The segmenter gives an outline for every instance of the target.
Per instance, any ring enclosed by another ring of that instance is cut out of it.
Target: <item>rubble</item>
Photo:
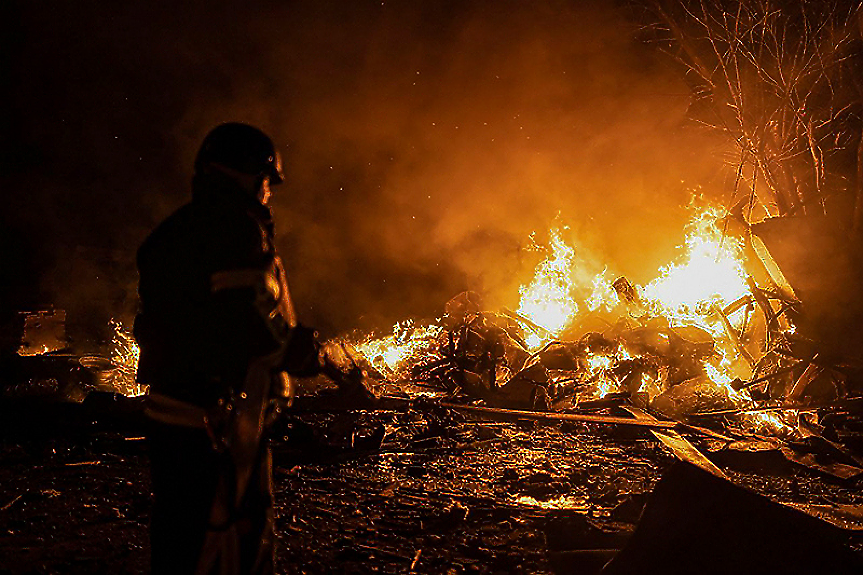
[[[273,430],[277,485],[282,498],[278,527],[287,547],[283,565],[310,564],[321,572],[338,563],[362,573],[370,564],[393,572],[506,571],[521,563],[536,573],[597,572],[610,560],[607,572],[687,569],[670,562],[672,541],[711,558],[730,546],[742,551],[716,563],[718,570],[786,569],[785,554],[811,566],[830,554],[850,561],[846,542],[861,547],[854,534],[863,526],[859,485],[863,472],[863,405],[856,363],[795,329],[803,307],[788,285],[759,286],[751,276],[734,276],[732,295],[691,300],[675,307],[656,296],[663,285],[637,286],[622,276],[612,281],[603,273],[595,278],[593,293],[573,305],[559,301],[568,285],[555,275],[551,290],[557,310],[591,309],[586,316],[545,328],[529,308],[486,310],[478,293],[464,292],[446,303],[443,316],[433,321],[410,320],[397,324],[390,337],[356,336],[327,341],[323,353],[329,378],[302,382],[304,393]],[[3,357],[2,368],[4,431],[36,441],[119,433],[134,442],[145,434],[142,390],[133,385],[136,348],[118,323],[111,346],[82,356],[61,352]],[[755,534],[730,528],[741,523],[740,508],[757,509],[759,531],[777,531],[752,543]],[[93,450],[62,465],[99,470],[113,459]],[[17,513],[27,493],[0,490],[0,529],[4,513]],[[775,521],[825,533],[801,543]],[[726,508],[738,514],[713,530],[713,514]],[[648,493],[675,459],[699,470],[672,466],[644,508]],[[680,516],[689,499],[700,499],[701,515]],[[534,280],[529,291],[532,304],[540,302],[543,284]],[[724,270],[741,271],[733,259],[725,258]],[[557,264],[537,268],[556,275],[562,268]],[[784,504],[779,511],[756,491]],[[47,492],[63,492],[43,476]],[[807,548],[794,555],[786,553],[788,545]],[[657,537],[657,528],[670,535],[667,542]],[[321,550],[320,556],[308,556],[306,547]]]
[[[603,575],[643,572],[648,573],[784,573],[807,574],[820,572],[833,573],[859,573],[863,567],[863,560],[843,545],[844,533],[833,526],[793,509],[777,504],[688,464],[676,462],[663,476],[650,496],[633,536],[602,570]]]

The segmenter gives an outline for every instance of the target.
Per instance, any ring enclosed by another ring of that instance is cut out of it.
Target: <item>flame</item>
[[[716,224],[723,214],[718,208],[705,208],[697,213],[689,224],[684,245],[680,247],[685,250],[682,258],[660,269],[660,275],[641,289],[640,293],[653,315],[661,315],[668,318],[672,326],[696,325],[705,329],[716,337],[723,336],[724,328],[720,322],[711,318],[712,307],[723,307],[749,292],[744,267],[743,245],[741,241],[724,235]]]
[[[651,374],[642,372],[640,380],[641,380],[640,386],[637,392],[646,395],[648,403],[652,402],[654,398],[662,394],[663,390],[662,381],[661,377],[655,377]]]
[[[145,394],[147,389],[136,382],[137,367],[140,355],[140,349],[134,337],[128,329],[119,321],[112,318],[110,322],[113,332],[111,344],[111,363],[116,367],[116,375],[114,379],[114,386],[122,393],[129,396],[135,396]]]
[[[608,311],[612,311],[620,302],[619,296],[613,287],[613,281],[607,277],[608,268],[605,268],[601,273],[596,275],[591,282],[592,286],[592,290],[590,295],[585,302],[588,310],[593,311],[601,309]]]
[[[391,335],[378,338],[370,337],[354,345],[357,351],[363,355],[377,369],[383,373],[402,375],[412,362],[433,347],[439,335],[445,330],[441,327],[436,325],[416,326],[414,320],[407,320],[395,324]]]
[[[621,382],[613,372],[621,363],[619,362],[634,358],[623,345],[619,345],[618,349],[609,354],[592,353],[589,348],[586,351],[587,371],[590,379],[593,383],[592,395],[597,398],[601,398],[611,393],[620,391],[620,386]]]
[[[528,285],[519,288],[520,298],[518,313],[549,332],[553,336],[559,335],[571,322],[579,310],[578,305],[572,297],[574,282],[572,275],[573,260],[575,253],[574,249],[563,241],[560,229],[554,227],[550,232],[550,242],[546,249],[550,252],[549,256],[537,265],[533,281]],[[541,343],[541,338],[536,333],[527,344],[537,348]]]
[[[713,337],[716,351],[720,357],[719,368],[705,363],[705,371],[713,383],[732,389],[726,384],[732,380],[728,373],[740,356],[738,349],[727,333],[725,325],[720,319],[718,310],[749,293],[742,240],[724,235],[717,222],[727,214],[719,208],[707,207],[697,211],[687,227],[684,244],[679,248],[683,253],[678,260],[660,269],[660,275],[638,291],[650,315],[666,317],[672,327],[695,326],[705,330]],[[727,318],[732,326],[741,323],[745,314],[742,308]],[[742,398],[732,397],[738,405],[747,404]]]
[[[562,509],[586,511],[589,507],[583,498],[570,495],[563,495],[545,500],[539,500],[534,497],[527,495],[522,495],[514,499],[517,504],[533,507],[538,507],[544,509]]]
[[[715,384],[733,392],[735,401],[742,405],[747,403],[746,399],[727,384],[733,379],[727,373],[739,353],[716,312],[749,292],[742,241],[724,234],[717,223],[726,214],[721,208],[706,207],[696,210],[687,227],[684,241],[678,248],[680,255],[676,260],[660,268],[658,277],[643,286],[635,286],[639,300],[629,311],[653,317],[665,317],[671,327],[696,326],[709,332],[713,337],[721,359],[718,367],[706,364],[705,371]],[[587,288],[590,294],[580,308],[573,296],[576,286],[573,278],[577,270],[573,269],[575,250],[563,242],[560,229],[552,228],[549,233],[548,257],[537,266],[532,282],[520,288],[519,314],[549,332],[526,328],[525,341],[531,350],[536,349],[575,322],[580,311],[614,310],[622,303],[606,268],[594,277]],[[621,361],[633,358],[623,346],[611,355],[587,355],[588,374],[595,383],[594,392],[600,397],[618,389],[619,383],[611,372]],[[642,386],[652,397],[661,392],[661,385],[650,377],[643,377]],[[733,325],[741,321],[744,314],[742,309],[728,318]]]
[[[612,281],[607,268],[595,275],[585,270],[574,249],[562,239],[564,228],[551,227],[548,245],[535,247],[546,252],[546,258],[536,266],[532,280],[519,288],[520,299],[516,314],[522,318],[524,342],[531,351],[558,337],[578,320],[580,314],[602,311],[628,315],[631,322],[664,316],[671,327],[697,326],[712,335],[717,356],[703,364],[703,372],[714,389],[744,411],[741,423],[759,432],[786,434],[792,429],[774,414],[744,410],[756,405],[747,390],[734,390],[732,368],[740,355],[739,338],[732,338],[719,311],[749,293],[742,240],[724,235],[717,222],[726,214],[721,208],[707,207],[696,211],[686,230],[684,242],[678,247],[680,256],[659,270],[658,277],[643,286],[633,286],[622,277]],[[377,338],[369,337],[354,346],[381,372],[399,376],[424,355],[434,354],[444,328],[434,325],[419,327],[409,320],[395,325],[392,335]],[[621,344],[616,350],[586,350],[584,369],[580,370],[590,396],[601,397],[621,389],[623,382],[618,371],[623,362],[637,358]],[[668,368],[659,366],[656,371],[639,374],[638,390],[649,404],[668,390],[670,384]],[[737,328],[746,314],[742,306],[727,318],[732,328]],[[618,293],[620,279],[627,290]]]
[[[532,350],[536,350],[543,346],[546,342],[546,340],[536,332],[530,331],[524,337],[524,342],[528,349]]]
[[[754,402],[747,389],[737,390],[731,386],[732,378],[714,366],[709,363],[704,363],[704,369],[709,379],[728,395],[729,399],[740,409],[743,421],[757,432],[764,432],[779,435],[791,434],[794,430],[775,414],[763,412],[746,412],[746,408],[756,407]]]
[[[18,349],[17,354],[21,356],[34,356],[43,355],[56,350],[55,348],[45,345],[38,347],[28,347],[22,346]]]

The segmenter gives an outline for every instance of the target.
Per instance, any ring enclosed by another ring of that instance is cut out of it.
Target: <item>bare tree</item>
[[[861,104],[863,100],[863,13],[860,0],[837,0],[829,2],[806,0],[635,0],[643,12],[646,36],[681,65],[694,98],[690,110],[693,120],[725,134],[737,145],[735,194],[747,194],[747,199],[736,198],[751,211],[757,202],[770,215],[788,215],[853,209],[853,226],[858,230],[863,222],[863,142],[861,138]]]

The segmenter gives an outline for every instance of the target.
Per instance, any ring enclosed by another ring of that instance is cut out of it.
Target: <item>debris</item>
[[[519,419],[526,419],[540,421],[558,421],[609,424],[656,429],[672,429],[678,426],[679,422],[671,421],[649,421],[623,417],[567,413],[554,413],[504,409],[442,403],[442,406],[469,414],[482,415],[510,420]]]
[[[776,438],[745,438],[726,444],[710,453],[710,459],[719,465],[740,472],[758,473],[762,475],[779,475],[784,476],[792,473],[792,466],[788,459],[783,456],[780,450],[782,443]]]
[[[649,498],[640,522],[628,543],[602,570],[603,575],[638,573],[690,574],[765,573],[786,573],[810,575],[814,573],[849,574],[862,572],[863,560],[843,545],[842,532],[829,524],[750,492],[687,463],[679,462],[667,470]]]
[[[673,430],[660,430],[652,429],[651,432],[660,442],[670,449],[673,454],[680,459],[690,463],[720,478],[727,479],[726,474],[677,432]],[[624,408],[631,413],[637,420],[652,421],[659,421],[650,415],[635,407],[628,406]]]
[[[802,452],[787,446],[782,446],[780,451],[788,460],[803,466],[814,469],[841,479],[846,480],[852,479],[863,474],[863,470],[859,467],[839,462],[827,456],[811,452]]]
[[[0,511],[5,511],[12,507],[14,504],[22,498],[24,494],[19,494],[13,499],[8,503],[1,508],[0,507]]]
[[[796,381],[791,389],[786,396],[788,403],[794,403],[798,402],[807,388],[825,369],[814,362],[818,358],[817,353],[812,359],[804,371]]]

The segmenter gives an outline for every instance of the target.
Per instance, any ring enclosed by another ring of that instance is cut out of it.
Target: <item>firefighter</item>
[[[272,216],[267,204],[273,187],[283,182],[279,155],[270,138],[257,128],[241,123],[225,123],[212,130],[204,140],[195,161],[191,200],[161,223],[144,242],[138,252],[140,310],[133,329],[141,349],[137,381],[150,387],[146,412],[150,420],[149,442],[154,503],[151,522],[152,573],[273,573],[274,563],[271,455],[264,439],[266,421],[278,407],[291,399],[290,375],[315,375],[320,369],[319,349],[312,331],[297,324],[287,287],[284,269],[275,247]]]

